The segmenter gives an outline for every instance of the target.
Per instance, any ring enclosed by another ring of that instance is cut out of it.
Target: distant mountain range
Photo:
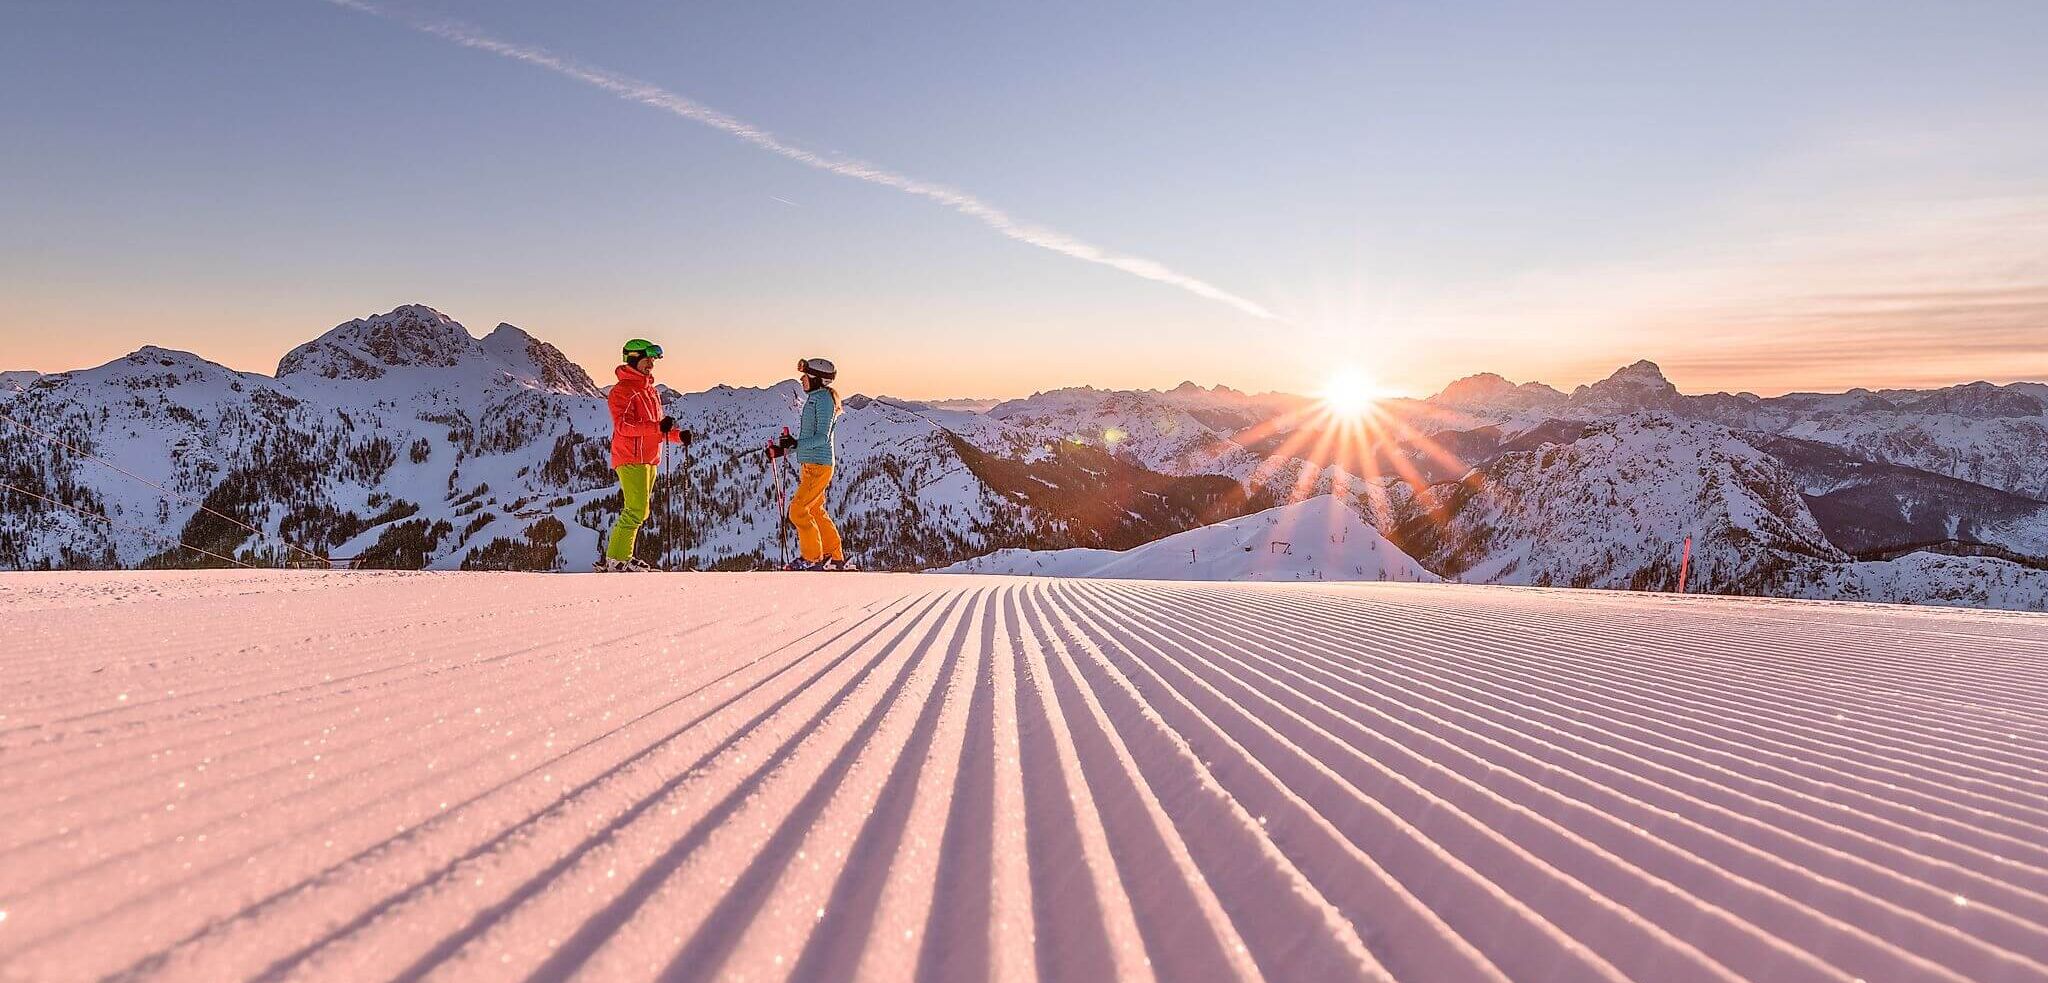
[[[1660,590],[1676,586],[1680,543],[1692,536],[1691,590],[2048,608],[2048,385],[2032,383],[1761,397],[1749,393],[1684,395],[1649,361],[1570,392],[1482,373],[1426,399],[1385,400],[1364,421],[1329,417],[1312,398],[1183,385],[1169,390],[1058,389],[1014,401],[847,398],[832,503],[850,540],[872,566],[909,570],[941,566],[1003,550],[1128,549],[1241,515],[1336,493],[1395,547],[1447,580]],[[220,565],[177,542],[256,564],[303,558],[293,547],[374,567],[586,569],[618,503],[606,452],[609,424],[598,384],[552,346],[506,323],[479,339],[435,309],[411,305],[341,324],[283,356],[275,376],[235,372],[191,354],[151,346],[100,367],[56,374],[0,373],[0,412],[165,489],[160,490],[0,420],[0,495],[0,568]],[[778,558],[775,487],[755,448],[794,419],[794,383],[664,395],[670,412],[703,437],[668,477],[676,486],[643,536],[642,556],[670,566],[749,568]]]

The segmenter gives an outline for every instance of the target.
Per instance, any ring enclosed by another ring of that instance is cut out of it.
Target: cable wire
[[[153,488],[185,504],[194,505],[200,510],[227,521],[259,537],[266,538],[266,534],[247,523],[208,507],[204,503],[172,491],[161,485],[133,473],[111,462],[81,450],[62,439],[16,419],[1,411],[0,418],[80,457],[88,459]],[[329,559],[297,545],[279,534],[274,538],[287,547],[323,564],[329,563]]]
[[[0,480],[1,487],[115,526],[134,530],[161,542],[171,543],[215,559],[248,569],[256,569],[253,565],[200,548],[140,526],[121,522],[101,513],[97,513],[53,499]]]

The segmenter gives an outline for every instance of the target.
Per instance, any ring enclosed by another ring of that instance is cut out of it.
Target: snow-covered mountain
[[[1434,582],[1440,579],[1392,544],[1361,516],[1356,504],[1336,495],[1324,495],[1179,533],[1126,551],[1078,548],[1059,550],[1007,549],[951,565],[937,572],[1132,579],[1213,581],[1377,581]]]
[[[1471,582],[1669,590],[1676,585],[1682,540],[1693,536],[1692,583],[1743,591],[1793,556],[1832,561],[1849,559],[1831,544],[1802,500],[1798,482],[1764,452],[1712,424],[1642,414],[1592,426],[1582,439],[1503,455],[1459,481],[1432,487],[1413,498],[1394,538],[1433,570]]]
[[[986,411],[987,416],[1047,439],[1075,441],[1104,447],[1141,466],[1177,473],[1249,473],[1261,462],[1231,437],[1287,411],[1297,400],[1287,397],[1252,397],[1221,386],[1207,390],[1186,382],[1173,390],[1116,391],[1081,387],[1038,393],[1026,399],[1006,401]]]
[[[1807,503],[1833,544],[1857,557],[1885,557],[1920,548],[1982,546],[1987,554],[2048,566],[2048,503],[1969,481],[1901,465],[1871,461],[1829,444],[1774,435],[1746,434],[1742,437],[1786,465],[1800,484]]]
[[[1484,411],[1498,409],[1547,409],[1565,404],[1568,398],[1565,394],[1547,385],[1532,382],[1518,385],[1497,374],[1488,372],[1470,376],[1454,381],[1431,400],[1438,405],[1469,411]]]
[[[1319,495],[1352,490],[1365,483],[1352,461],[1314,453],[1328,444],[1311,431],[1319,422],[1316,400],[1282,393],[1251,395],[1221,385],[1205,389],[1188,381],[1170,390],[1103,390],[1085,386],[1044,392],[998,404],[985,414],[1040,441],[1074,443],[1096,447],[1146,469],[1174,475],[1215,474],[1234,478],[1262,501],[1272,503],[1302,500]]]
[[[1464,582],[1661,590],[1676,588],[1685,538],[1691,537],[1688,589],[1716,593],[1925,602],[2032,608],[2048,607],[2048,569],[1984,556],[1934,556],[1906,550],[1860,562],[1839,544],[1854,534],[1864,543],[1898,534],[1861,518],[1873,511],[1826,497],[1859,488],[1905,488],[1896,469],[1882,465],[1876,474],[1841,477],[1826,491],[1816,463],[1803,475],[1770,452],[1780,441],[1707,422],[1645,412],[1590,425],[1578,440],[1506,453],[1460,480],[1431,487],[1396,503],[1392,539],[1432,570]],[[2036,510],[2017,500],[1988,520],[2003,540],[2022,551],[2048,542],[2048,503]],[[1825,503],[1838,526],[1830,531],[1816,514],[1815,503]],[[1947,488],[1952,502],[1966,501],[1955,488]]]
[[[1421,403],[1470,415],[1470,424],[1520,429],[1551,420],[1600,420],[1648,410],[1717,423],[1734,429],[1778,434],[1836,446],[1866,460],[1896,464],[1970,481],[2039,500],[2048,500],[2048,384],[2022,382],[2001,386],[1980,382],[1931,390],[1854,390],[1838,394],[1795,393],[1769,399],[1746,393],[1680,394],[1653,362],[1639,361],[1594,384],[1580,387],[1565,401],[1531,401],[1504,379],[1487,386],[1467,386],[1464,380]],[[1417,415],[1417,430],[1458,429],[1457,420]]]
[[[2038,575],[2048,567],[2048,383],[1757,397],[1750,393],[1687,395],[1644,360],[1572,392],[1480,373],[1425,399],[1384,400],[1365,420],[1332,417],[1312,398],[1184,384],[1169,390],[1058,389],[1004,402],[847,397],[833,502],[843,528],[870,565],[903,569],[943,565],[1005,549],[1129,549],[1216,521],[1335,493],[1431,571],[1468,580],[1654,588],[1675,584],[1677,543],[1695,537],[1694,589],[2048,606]],[[376,566],[574,569],[588,563],[619,504],[607,454],[603,389],[552,346],[507,323],[480,338],[433,308],[411,305],[338,325],[282,357],[275,376],[235,372],[191,354],[152,346],[97,368],[47,375],[8,373],[0,394],[9,417],[135,475],[133,479],[0,420],[0,567],[186,565],[202,559],[176,542],[255,562],[293,558],[295,546]],[[794,383],[663,395],[669,410],[701,440],[672,464],[641,552],[673,565],[746,568],[776,559],[779,508],[772,473],[753,450],[794,419]]]

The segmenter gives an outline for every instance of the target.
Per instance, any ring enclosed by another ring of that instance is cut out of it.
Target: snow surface
[[[1079,548],[1047,551],[1007,549],[950,565],[933,572],[1126,579],[1216,581],[1376,581],[1435,582],[1439,579],[1388,541],[1352,507],[1335,495],[1325,495],[1179,533],[1126,551]]]
[[[638,577],[240,572],[0,574],[0,976],[9,979],[1020,979],[2021,981],[2048,979],[2048,617],[2011,613],[1561,590],[1390,584],[1190,584],[895,575],[659,575]]]

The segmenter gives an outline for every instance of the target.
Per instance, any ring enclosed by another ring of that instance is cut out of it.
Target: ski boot
[[[841,558],[839,559],[827,559],[820,565],[822,570],[834,572],[855,572],[859,570],[858,566],[849,559]]]
[[[606,558],[601,558],[594,566],[595,572],[606,573],[639,573],[656,572],[655,568],[635,558],[623,561]]]
[[[782,569],[787,572],[814,572],[828,569],[823,563],[798,559],[787,564]]]

